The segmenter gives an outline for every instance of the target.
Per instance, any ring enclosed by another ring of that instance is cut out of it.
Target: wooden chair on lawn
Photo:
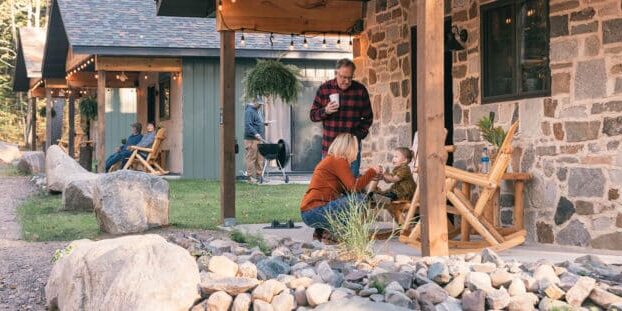
[[[447,212],[459,215],[463,222],[467,222],[482,238],[477,241],[461,241],[451,240],[457,235],[455,231],[448,233],[450,254],[477,252],[484,248],[490,248],[497,251],[504,250],[522,244],[525,240],[526,230],[517,230],[509,231],[496,227],[483,217],[483,211],[490,202],[501,183],[502,178],[510,163],[512,150],[511,144],[519,123],[515,122],[510,128],[501,146],[488,174],[473,173],[452,167],[446,167],[446,180],[447,198],[452,205],[447,207]],[[419,205],[420,194],[417,192],[413,198],[413,202],[405,218],[405,227],[400,237],[401,242],[420,248],[420,241],[421,223],[419,222],[410,229],[412,219]],[[456,187],[457,182],[468,183],[481,189],[479,197],[474,206],[463,193],[460,188]]]
[[[136,170],[141,170],[145,172],[157,175],[165,175],[169,173],[160,166],[159,162],[162,142],[166,137],[164,128],[160,128],[157,132],[154,142],[150,148],[131,146],[128,149],[133,152],[129,159],[123,168],[124,169],[132,168]]]

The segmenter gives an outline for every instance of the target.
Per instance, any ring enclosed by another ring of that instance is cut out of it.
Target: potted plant
[[[83,130],[87,137],[87,141],[91,141],[90,127],[91,129],[91,121],[97,119],[97,100],[93,97],[85,97],[80,100],[79,105],[79,110],[83,127]],[[92,155],[93,149],[92,144],[82,144],[80,147],[79,157],[79,161],[80,165],[89,171],[93,170],[92,169]]]
[[[490,112],[489,116],[484,116],[478,121],[477,125],[481,132],[483,138],[493,146],[492,150],[489,150],[490,154],[491,163],[494,162],[497,153],[496,150],[502,145],[504,140],[507,133],[503,128],[499,126],[495,127],[494,124],[495,112]]]
[[[293,65],[287,65],[278,60],[258,60],[256,66],[247,71],[243,79],[244,91],[244,100],[251,100],[258,97],[279,98],[286,103],[295,103],[302,88],[300,69]]]

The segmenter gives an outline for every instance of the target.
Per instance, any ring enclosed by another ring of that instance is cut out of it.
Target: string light
[[[241,36],[240,45],[243,46],[245,46],[245,39],[244,32],[244,28],[242,28],[241,33],[242,31]]]
[[[341,45],[341,43],[340,34],[338,34],[338,39],[336,44],[339,48]]]
[[[95,79],[98,79],[99,77],[97,73],[94,75]]]
[[[350,34],[349,39],[349,46],[353,46],[352,36]]]
[[[269,39],[270,41],[270,45],[273,46],[274,44],[273,39],[274,41],[274,36],[272,32],[271,31]]]
[[[294,35],[293,32],[291,35],[291,39],[289,49],[292,50],[294,49]]]
[[[327,46],[325,34],[324,32],[322,44],[322,48],[324,48],[324,50]]]
[[[231,0],[231,3],[236,3],[236,0]]]
[[[145,81],[146,80],[148,79],[148,75],[146,73],[144,76]]]
[[[309,47],[308,42],[306,36],[304,36],[303,46],[304,48],[308,48]]]

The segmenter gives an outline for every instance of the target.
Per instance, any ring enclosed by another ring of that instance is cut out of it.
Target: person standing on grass
[[[264,159],[258,151],[258,144],[265,142],[264,136],[266,124],[261,113],[260,108],[264,103],[263,98],[257,97],[250,103],[248,103],[245,112],[245,128],[244,132],[245,146],[245,151],[246,171],[249,183],[255,183],[260,179]]]
[[[310,119],[314,122],[322,122],[323,128],[322,151],[322,157],[326,156],[329,146],[336,136],[342,133],[348,133],[354,135],[358,141],[358,147],[356,159],[351,164],[351,170],[354,176],[359,176],[359,172],[361,159],[361,140],[365,138],[368,134],[373,121],[373,114],[368,92],[364,85],[352,79],[356,68],[355,64],[349,59],[342,59],[337,62],[335,72],[335,79],[324,82],[318,89],[310,111]]]
[[[327,218],[328,213],[334,215],[351,207],[351,200],[365,200],[365,195],[360,193],[374,178],[381,178],[384,169],[380,166],[372,167],[357,179],[350,170],[350,164],[356,160],[359,147],[358,138],[351,134],[341,133],[334,139],[328,149],[327,154],[319,163],[314,170],[310,183],[300,205],[301,217],[304,223],[315,229],[313,239],[330,239],[330,227]]]

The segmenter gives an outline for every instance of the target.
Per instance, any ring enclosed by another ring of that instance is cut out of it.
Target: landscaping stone
[[[510,285],[508,289],[508,293],[509,293],[511,297],[518,296],[520,296],[526,294],[527,292],[525,285],[523,281],[517,278],[513,278]]]
[[[362,289],[359,293],[359,296],[364,297],[368,297],[374,294],[378,294],[378,289],[374,287],[369,287],[371,288],[366,288]]]
[[[391,291],[387,291],[387,292],[384,297],[384,301],[386,302],[400,307],[412,309],[412,307],[413,303],[409,297],[408,297],[402,292]]]
[[[382,273],[378,273],[374,274],[370,277],[369,282],[372,283],[376,282],[381,286],[386,287],[390,283],[394,281],[398,282],[403,288],[410,288],[412,284],[413,280],[413,275],[408,273],[394,272],[384,272]]]
[[[442,284],[446,284],[449,282],[450,278],[448,266],[443,262],[436,262],[431,265],[430,266],[427,273],[427,278],[436,282],[437,283]]]
[[[207,310],[212,311],[228,311],[231,304],[233,300],[233,298],[223,291],[219,291],[209,296],[207,300]]]
[[[355,293],[355,292],[349,289],[343,288],[336,288],[331,294],[329,300],[331,301],[341,299],[346,299],[351,297],[356,294]]]
[[[267,259],[260,260],[257,264],[258,273],[259,279],[264,280],[275,278],[280,274],[288,274],[292,268],[282,260],[277,258],[265,258]]]
[[[304,306],[308,305],[308,302],[306,296],[306,288],[302,287],[299,287],[295,289],[294,294],[295,301],[298,306]]]
[[[491,282],[493,287],[498,288],[502,286],[508,287],[513,278],[513,275],[508,272],[504,269],[497,269],[492,273],[490,274]]]
[[[274,310],[271,304],[262,300],[257,299],[253,301],[253,311],[274,311]]]
[[[9,164],[16,160],[20,158],[20,152],[18,147],[19,146],[1,141],[0,142],[0,162],[6,163]]]
[[[34,175],[45,172],[45,155],[43,151],[28,151],[23,153],[17,165],[18,170],[26,174],[30,175]]]
[[[617,304],[622,303],[622,297],[613,294],[603,289],[596,287],[590,292],[589,299],[599,306],[603,308],[609,308],[613,304]]]
[[[510,296],[505,288],[502,287],[501,289],[495,289],[487,293],[486,294],[486,300],[487,304],[491,309],[500,310],[504,309],[509,305],[510,301]]]
[[[321,277],[323,281],[329,284],[334,287],[339,287],[343,281],[343,275],[332,270],[330,266],[327,261],[322,261],[317,265],[316,270],[317,274]]]
[[[435,283],[426,284],[421,286],[416,289],[419,294],[420,300],[427,301],[431,302],[433,304],[437,304],[442,302],[447,299],[448,293],[441,287]]]
[[[254,301],[258,299],[262,300],[269,303],[272,302],[273,297],[283,291],[286,290],[286,286],[282,283],[274,279],[270,279],[258,285],[252,292],[252,298]]]
[[[543,291],[546,296],[554,300],[559,300],[565,295],[564,291],[554,284],[549,284]]]
[[[72,242],[66,249],[66,254],[56,261],[53,267],[45,289],[47,305],[48,309],[73,310],[100,310],[103,306],[110,310],[189,310],[200,296],[196,286],[199,282],[199,273],[195,259],[184,249],[168,242],[158,235],[144,235],[117,238],[98,241],[80,240]]]
[[[45,162],[45,167],[47,187],[47,191],[62,192],[69,181],[74,180],[76,175],[80,175],[83,177],[86,175],[91,175],[95,176],[95,174],[88,172],[78,164],[75,160],[64,153],[60,147],[56,145],[53,145],[47,150]]]
[[[405,311],[410,309],[401,307],[387,303],[378,302],[374,302],[366,299],[350,299],[346,300],[342,300],[332,301],[321,305],[314,310],[319,311],[332,311],[336,310],[343,311]]]
[[[235,277],[238,272],[238,264],[228,258],[224,256],[213,256],[210,260],[208,266],[208,271],[212,272],[218,275],[225,277]]]
[[[272,303],[271,304],[274,310],[277,311],[289,311],[294,309],[295,307],[295,303],[294,296],[292,296],[289,292],[285,291],[283,291],[272,299]]]
[[[232,308],[231,306],[231,311],[248,311],[251,305],[251,295],[247,293],[242,293],[237,295],[233,301]]]
[[[252,278],[238,277],[221,277],[213,278],[207,273],[203,272],[201,275],[201,281],[199,285],[202,291],[208,294],[218,291],[224,291],[233,296],[241,294],[249,291],[255,288],[259,283],[256,279]]]
[[[140,172],[127,170],[121,170],[102,175],[96,180],[93,195],[95,215],[102,231],[113,234],[139,233],[151,228],[169,225],[169,185],[163,178]]]
[[[579,277],[575,285],[570,288],[565,294],[565,298],[567,302],[571,305],[576,306],[580,306],[583,302],[589,295],[596,285],[596,281],[594,279],[587,277]]]
[[[485,310],[486,297],[486,293],[480,290],[475,290],[475,291],[468,293],[463,294],[462,299],[462,308],[466,311],[478,311]]]
[[[237,275],[241,277],[253,278],[257,278],[257,269],[256,265],[249,261],[241,263],[238,267],[238,270]]]
[[[306,297],[308,302],[310,306],[314,307],[320,304],[327,302],[329,298],[333,288],[329,285],[320,283],[316,283],[309,286],[306,290]]]
[[[544,297],[540,302],[537,308],[541,311],[545,311],[566,310],[572,310],[571,306],[566,303],[562,301],[556,300],[551,299],[547,297]]]
[[[369,297],[372,301],[377,302],[384,302],[384,295],[380,294],[374,294]]]
[[[501,267],[504,265],[504,261],[502,260],[500,256],[493,251],[487,248],[486,248],[482,250],[481,255],[482,259],[482,263],[492,263],[496,265],[497,267]]]
[[[493,289],[491,284],[491,280],[489,275],[485,273],[481,272],[472,272],[468,274],[466,280],[466,284],[468,288],[472,291],[481,290],[487,293]]]
[[[76,179],[69,181],[66,185],[62,194],[62,205],[60,210],[71,211],[94,211],[93,191],[96,181],[97,175],[91,174],[80,174],[75,177]]]
[[[459,274],[458,276],[454,277],[455,278],[444,287],[444,288],[447,292],[449,296],[456,298],[460,296],[462,293],[465,287],[466,275],[464,274]]]
[[[447,297],[449,298],[445,301],[435,306],[436,311],[459,311],[463,310],[462,307],[460,300],[451,297]]]

